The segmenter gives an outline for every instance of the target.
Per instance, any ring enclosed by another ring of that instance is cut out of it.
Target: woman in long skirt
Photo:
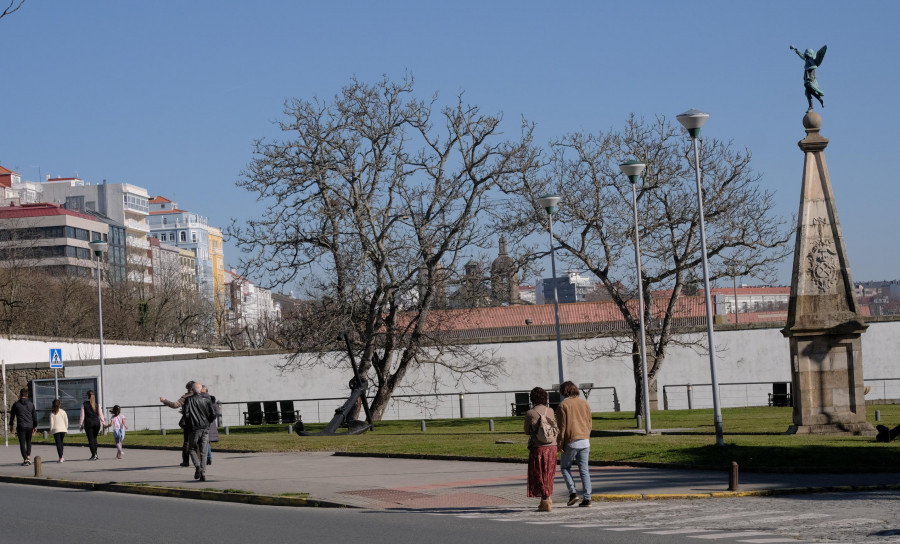
[[[530,399],[533,407],[525,415],[524,432],[529,435],[528,447],[529,451],[527,478],[527,497],[540,497],[541,501],[537,511],[550,512],[552,503],[553,484],[555,475],[557,456],[557,446],[555,437],[551,437],[552,441],[546,442],[539,437],[539,431],[542,425],[542,420],[549,424],[552,428],[557,429],[554,411],[548,407],[548,394],[543,388],[537,387],[530,392]]]

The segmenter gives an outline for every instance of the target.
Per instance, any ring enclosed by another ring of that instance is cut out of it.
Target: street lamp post
[[[639,351],[641,362],[641,369],[642,391],[645,433],[649,435],[652,429],[651,423],[648,376],[646,358],[646,348],[644,306],[644,294],[641,271],[642,269],[640,245],[636,186],[646,166],[643,162],[632,160],[619,165],[620,169],[629,179],[632,185],[633,193],[634,235],[634,241],[636,268],[636,281],[639,304],[640,342]]]
[[[104,357],[103,330],[102,293],[101,276],[101,257],[108,249],[108,243],[102,240],[98,239],[89,243],[90,248],[93,252],[96,258],[97,285],[98,289],[99,330],[99,347],[100,369],[99,398],[99,406],[103,409],[105,400],[104,389],[105,385],[104,376],[104,368],[105,364]]]
[[[555,327],[557,348],[558,370],[559,383],[562,384],[564,380],[563,360],[562,356],[560,322],[557,282],[555,262],[555,253],[552,223],[552,215],[557,212],[557,205],[560,201],[560,197],[556,195],[547,194],[535,199],[537,205],[545,209],[548,216],[548,222],[550,238],[551,260],[551,268],[553,280],[553,293],[555,316]]]
[[[692,142],[696,177],[702,262],[706,308],[708,340],[708,349],[709,353],[716,439],[716,445],[724,445],[722,417],[719,399],[719,390],[716,369],[715,351],[713,325],[713,314],[710,290],[703,201],[703,196],[698,141],[702,126],[707,120],[710,114],[692,109],[676,116],[677,119],[689,133]]]

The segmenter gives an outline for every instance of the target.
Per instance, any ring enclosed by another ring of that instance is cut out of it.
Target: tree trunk
[[[383,416],[391,397],[391,393],[388,389],[383,387],[378,390],[373,398],[370,410],[373,422],[382,420]]]

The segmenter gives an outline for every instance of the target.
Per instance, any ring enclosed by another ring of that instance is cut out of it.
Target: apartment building
[[[110,225],[102,221],[98,217],[52,204],[41,203],[0,207],[0,266],[9,267],[14,266],[40,268],[59,275],[90,276],[96,265],[89,244],[93,240],[100,239],[109,242]],[[113,268],[124,269],[124,263],[118,260],[121,255],[107,253]]]
[[[149,248],[147,217],[149,213],[148,194],[145,188],[125,183],[108,184],[105,179],[101,184],[90,184],[78,177],[62,178],[52,178],[48,176],[47,180],[39,183],[31,182],[12,183],[12,189],[18,191],[22,203],[45,202],[63,206],[68,209],[84,212],[96,212],[124,226],[126,235],[127,271],[129,278],[134,281],[150,282],[147,252]]]
[[[196,281],[198,289],[203,300],[209,303],[210,311],[214,308],[215,300],[214,269],[209,243],[209,225],[206,217],[179,208],[178,203],[161,196],[156,196],[149,200],[150,209],[148,219],[150,235],[162,242],[190,251],[195,259]]]

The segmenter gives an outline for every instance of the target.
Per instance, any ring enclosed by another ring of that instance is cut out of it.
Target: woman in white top
[[[67,413],[61,409],[61,404],[59,399],[55,399],[52,403],[50,418],[50,431],[54,438],[59,458],[58,463],[64,462],[63,452],[64,448],[64,439],[67,433],[68,427],[68,420]]]

